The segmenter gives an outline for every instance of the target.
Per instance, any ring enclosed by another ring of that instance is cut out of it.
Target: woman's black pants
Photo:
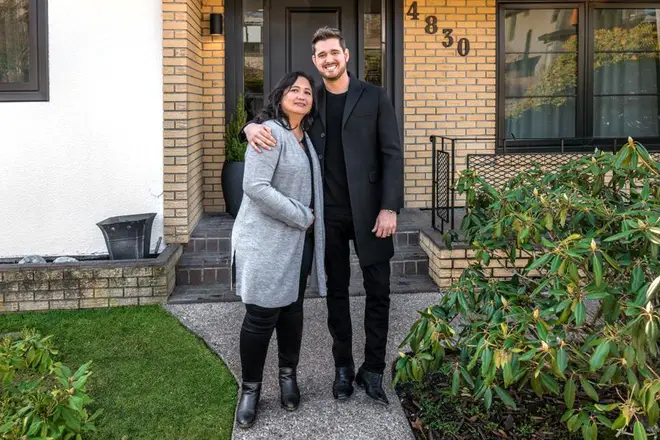
[[[299,281],[298,301],[284,307],[278,308],[266,308],[251,304],[246,304],[246,312],[240,335],[240,352],[242,368],[242,382],[262,382],[264,365],[270,340],[274,329],[277,335],[279,358],[279,367],[289,367],[295,370],[298,364],[302,337],[303,317],[303,304],[304,294],[307,284],[307,278],[311,270],[314,248],[313,234],[309,231],[306,235]],[[264,265],[274,263],[265,261]]]

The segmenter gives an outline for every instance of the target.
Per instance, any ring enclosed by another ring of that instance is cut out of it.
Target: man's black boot
[[[357,385],[365,389],[366,395],[378,403],[384,405],[389,405],[389,402],[385,393],[382,387],[382,382],[383,374],[379,374],[370,372],[361,367],[358,371],[357,376],[355,380]]]
[[[346,400],[353,394],[354,388],[352,384],[355,378],[354,368],[353,366],[335,367],[335,378],[332,389],[334,398],[340,400]]]
[[[243,382],[241,388],[241,394],[236,416],[237,422],[240,428],[248,428],[252,426],[256,418],[257,412],[257,406],[260,398],[261,384],[260,382]]]
[[[294,411],[298,408],[300,401],[300,392],[297,383],[296,373],[295,369],[288,367],[279,367],[279,381],[281,393],[281,405],[287,410]]]

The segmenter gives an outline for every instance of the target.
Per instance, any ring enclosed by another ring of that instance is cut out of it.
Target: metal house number
[[[425,19],[426,24],[425,28],[425,32],[432,35],[437,33],[439,29],[437,25],[437,17],[434,15],[428,15]],[[470,41],[466,38],[460,38],[457,42],[457,51],[460,56],[465,57],[470,53]],[[451,48],[454,44],[456,42],[454,36],[452,36],[454,30],[450,28],[443,28],[442,30],[445,40],[441,42],[444,48]],[[406,15],[412,18],[410,20],[419,20],[418,4],[417,1],[413,1]]]

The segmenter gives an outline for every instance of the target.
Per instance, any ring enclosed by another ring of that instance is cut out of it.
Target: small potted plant
[[[242,188],[244,169],[244,160],[247,144],[239,139],[239,134],[246,122],[247,116],[242,93],[239,97],[237,106],[226,129],[225,150],[226,159],[223,166],[222,177],[221,181],[226,210],[232,217],[236,217],[239,210],[243,194]]]

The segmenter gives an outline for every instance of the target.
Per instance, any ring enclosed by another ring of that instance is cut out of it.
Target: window
[[[364,30],[364,81],[383,87],[383,61],[382,12],[383,6],[380,0],[368,0],[364,2],[364,12],[363,16]]]
[[[570,3],[500,3],[499,13],[498,104],[498,129],[500,138],[510,139],[607,138],[619,137],[655,138],[660,136],[660,34],[658,24],[660,20],[660,2],[598,2],[586,0]]]
[[[244,79],[244,100],[246,107],[247,115],[249,121],[260,111],[264,104],[264,54],[263,31],[263,0],[244,0],[243,5],[243,23]]]
[[[0,101],[48,101],[48,62],[46,0],[0,0]]]

